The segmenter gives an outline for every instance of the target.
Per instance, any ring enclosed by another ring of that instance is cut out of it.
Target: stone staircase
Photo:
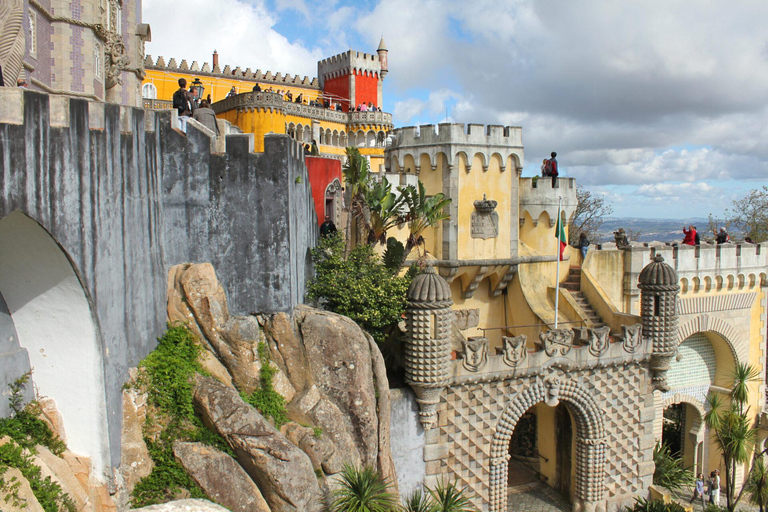
[[[580,290],[581,267],[569,267],[569,273],[565,282],[561,283],[561,288],[567,290],[579,306],[586,314],[587,328],[596,328],[603,327],[605,324]]]

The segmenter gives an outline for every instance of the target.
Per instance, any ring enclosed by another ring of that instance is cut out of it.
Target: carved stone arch
[[[507,170],[516,170],[519,177],[522,173],[522,166],[520,161],[520,157],[515,153],[510,153],[506,158],[506,166]]]
[[[731,324],[724,320],[716,316],[702,314],[686,323],[678,328],[676,336],[676,345],[678,346],[690,336],[699,332],[712,332],[718,334],[725,342],[728,346],[734,358],[735,363],[743,363],[747,361],[747,357],[748,345],[743,338]]]
[[[447,154],[445,152],[439,151],[434,156],[434,165],[437,166],[440,162],[442,158],[443,166],[448,168],[451,164]]]
[[[416,159],[412,153],[406,153],[403,157],[402,168],[403,172],[410,173],[415,173],[417,168]]]
[[[760,285],[763,286],[768,286],[768,274],[765,272],[761,272],[759,275],[760,280],[759,281]]]
[[[704,404],[697,398],[687,394],[681,393],[675,393],[665,398],[662,402],[662,411],[670,406],[680,404],[688,404],[695,408],[699,415],[699,420],[696,426],[698,430],[696,436],[702,442],[706,427],[704,422],[704,418],[706,411]]]
[[[605,500],[605,468],[606,434],[603,420],[604,414],[594,397],[576,382],[551,377],[546,380],[541,380],[519,392],[509,401],[500,418],[492,440],[490,467],[490,512],[505,512],[507,508],[507,496],[506,487],[508,474],[509,446],[510,440],[518,421],[529,408],[540,402],[545,402],[551,405],[559,400],[565,403],[574,417],[576,430],[576,469],[574,490],[577,503],[573,508],[592,509]]]
[[[754,273],[750,273],[748,277],[748,284],[749,288],[754,288],[757,282],[757,280],[756,276]]]
[[[506,170],[505,163],[504,159],[500,153],[496,152],[495,152],[490,155],[489,162],[490,166],[490,162],[494,161],[494,160],[498,162],[499,170],[502,174]]]
[[[431,155],[425,152],[421,152],[419,156],[418,166],[419,166],[417,170],[420,171],[423,169],[429,170],[435,168]]]
[[[455,154],[454,160],[454,164],[458,170],[461,162],[463,161],[465,165],[465,172],[469,173],[471,169],[471,162],[468,157],[467,153],[463,151],[460,151]]]
[[[475,152],[473,156],[472,163],[469,165],[474,165],[475,159],[478,159],[480,163],[483,172],[487,172],[488,170],[488,159],[485,153],[481,152]]]

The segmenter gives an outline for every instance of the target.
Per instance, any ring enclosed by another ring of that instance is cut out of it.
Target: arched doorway
[[[572,502],[573,496],[572,478],[573,464],[573,427],[571,415],[566,405],[562,402],[553,407],[541,402],[527,410],[518,420],[510,440],[507,484],[509,495],[527,492],[538,484],[547,485],[558,491],[568,503]]]
[[[518,393],[510,400],[500,418],[492,441],[490,467],[490,512],[507,512],[507,486],[510,455],[509,445],[517,425],[528,410],[541,402],[554,409],[556,417],[557,405],[565,404],[572,420],[572,427],[575,434],[571,436],[574,444],[571,453],[575,453],[572,472],[573,508],[577,510],[596,506],[604,502],[605,462],[606,437],[603,419],[603,413],[592,395],[575,382],[567,381],[563,376],[552,375],[537,381]],[[537,422],[542,423],[541,412],[539,408]],[[557,418],[552,421],[556,424]]]
[[[343,205],[342,185],[338,179],[334,179],[326,188],[325,195],[325,215],[330,217],[331,220],[336,224],[340,224]]]
[[[73,452],[91,458],[94,475],[101,478],[105,475],[109,459],[103,357],[99,336],[89,300],[70,260],[60,246],[42,226],[23,213],[17,211],[0,220],[0,292],[4,298],[21,347],[27,350],[33,371],[32,379],[40,395],[53,399],[62,417],[68,446]]]
[[[694,475],[703,470],[703,442],[705,438],[704,409],[702,404],[697,403],[694,397],[677,395],[665,401],[663,412],[662,438],[661,443],[668,447],[671,454],[682,461],[683,467],[692,469]]]

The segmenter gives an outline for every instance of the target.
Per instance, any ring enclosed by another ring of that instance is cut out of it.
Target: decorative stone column
[[[678,351],[675,336],[678,320],[676,308],[677,296],[680,289],[677,272],[669,265],[665,263],[661,255],[657,254],[650,263],[640,273],[638,286],[641,291],[641,304],[642,330],[644,337],[652,339],[652,354],[651,358],[652,382],[654,389],[664,392],[669,390],[667,375],[672,360]]]
[[[452,300],[450,289],[446,281],[436,273],[433,267],[429,267],[415,277],[408,290],[407,325],[407,337],[405,345],[405,359],[406,381],[415,392],[420,409],[420,419],[426,431],[437,425],[437,407],[440,395],[450,375],[450,325]]]

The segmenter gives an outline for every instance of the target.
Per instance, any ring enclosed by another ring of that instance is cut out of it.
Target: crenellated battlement
[[[324,59],[318,62],[318,75],[321,87],[325,80],[342,76],[346,76],[352,74],[369,74],[378,78],[381,72],[381,63],[378,54],[372,54],[350,50],[340,54]]]
[[[411,126],[396,129],[392,132],[393,136],[392,149],[397,149],[402,147],[432,145],[460,145],[481,146],[522,147],[522,127],[495,125],[469,124],[465,127],[464,123],[442,123],[436,126],[432,125]]]
[[[183,59],[179,65],[175,58],[171,58],[167,63],[162,55],[154,61],[151,55],[146,55],[144,63],[144,68],[149,69],[173,72],[183,72],[205,76],[243,80],[255,82],[298,87],[303,87],[315,89],[319,88],[319,83],[317,78],[305,76],[278,73],[274,74],[270,71],[263,72],[259,69],[252,71],[250,67],[242,70],[240,66],[233,69],[227,64],[222,70],[217,67],[213,67],[206,61],[201,67],[196,60],[189,64]]]

